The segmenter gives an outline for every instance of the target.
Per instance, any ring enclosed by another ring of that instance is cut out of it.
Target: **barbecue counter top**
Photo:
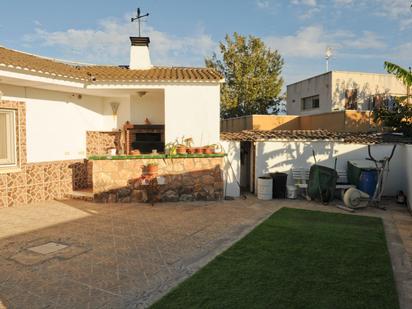
[[[227,154],[221,153],[218,153],[214,154],[176,154],[172,155],[168,154],[151,154],[129,155],[93,155],[88,157],[89,160],[123,160],[146,159],[167,159],[190,158],[208,158],[219,157],[223,157]]]

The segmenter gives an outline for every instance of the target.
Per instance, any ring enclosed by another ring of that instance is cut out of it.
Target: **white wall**
[[[200,85],[181,85],[167,86],[165,89],[165,137],[166,143],[173,142],[177,139],[181,141],[182,137],[187,138],[192,136],[195,146],[218,143],[220,139],[220,85],[216,84],[208,85],[202,84]]]
[[[324,74],[313,77],[287,86],[287,115],[307,115],[327,112],[331,112],[331,84],[332,74],[333,73],[329,72]],[[315,96],[319,94],[319,108],[307,110],[302,110],[302,99],[308,97]]]
[[[141,97],[139,95],[135,95],[131,96],[130,104],[131,110],[131,122],[134,124],[144,124],[147,117],[152,124],[165,124],[164,91],[148,91],[145,95]]]
[[[70,93],[57,92],[31,88],[12,86],[0,84],[0,89],[3,93],[3,100],[21,101],[26,102],[26,125],[27,147],[27,159],[29,163],[60,160],[83,159],[86,155],[86,131],[91,130],[101,130],[110,129],[104,127],[103,116],[104,105],[101,98],[84,95],[80,98]]]
[[[126,121],[130,121],[131,108],[130,107],[130,96],[126,97],[119,97],[103,98],[103,103],[104,117],[103,124],[104,130],[122,129],[123,125]],[[110,103],[114,102],[120,103],[117,111],[117,115],[113,116],[113,112]]]
[[[311,149],[315,150],[318,163],[326,166],[333,167],[335,157],[338,158],[337,165],[337,169],[342,170],[346,170],[347,160],[362,160],[368,157],[367,146],[368,145],[335,143],[331,142],[258,142],[256,145],[256,178],[268,173],[279,172],[290,172],[290,168],[309,168],[314,162]],[[405,167],[405,152],[402,146],[398,146],[393,158],[390,163],[390,170],[384,193],[386,195],[394,195],[400,190],[405,190],[405,180],[406,176]],[[389,155],[392,149],[392,145],[374,145],[372,148],[372,154],[377,158],[382,158]],[[293,181],[289,175],[288,182]]]
[[[182,85],[178,84],[167,86],[163,89],[148,90],[146,95],[140,98],[126,90],[117,97],[104,97],[74,94],[70,93],[18,86],[12,86],[0,83],[0,90],[3,94],[2,99],[26,102],[27,134],[27,154],[28,162],[40,162],[62,160],[81,159],[86,157],[86,131],[110,131],[115,128],[121,128],[125,121],[143,124],[146,117],[154,124],[165,124],[165,134],[166,142],[174,141],[183,137],[192,137],[196,146],[218,143],[220,131],[220,84],[204,84]],[[116,102],[120,103],[117,116],[113,118],[110,102]]]
[[[331,87],[332,97],[332,110],[344,110],[346,100],[345,97],[345,93],[347,89],[357,89],[357,95],[358,109],[365,110],[369,109],[369,100],[371,96],[378,94],[406,95],[406,88],[394,75],[386,74],[379,74],[359,72],[352,72],[334,71],[332,74],[332,83]]]
[[[361,72],[332,71],[327,73],[310,78],[287,86],[287,114],[292,115],[302,115],[315,114],[340,110],[344,110],[346,101],[345,94],[347,89],[358,89],[357,97],[358,109],[365,110],[369,109],[368,102],[371,95],[380,94],[405,95],[406,91],[405,87],[395,76],[388,74],[380,74]],[[301,109],[302,99],[309,96],[319,95],[320,99],[320,108],[304,111]]]
[[[404,191],[407,196],[410,209],[412,209],[412,145],[405,145],[404,148],[405,152],[405,156],[404,158],[406,174],[405,184],[406,190]]]
[[[223,150],[227,155],[224,159],[224,166],[223,168],[224,172],[225,192],[225,196],[240,197],[240,189],[239,185],[241,169],[240,158],[240,142],[221,141],[220,144],[222,146]]]

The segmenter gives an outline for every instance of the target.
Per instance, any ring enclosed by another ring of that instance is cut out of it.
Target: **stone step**
[[[91,188],[87,188],[87,189],[72,191],[72,193],[67,195],[68,198],[78,200],[89,201],[93,201],[94,199],[94,194]]]

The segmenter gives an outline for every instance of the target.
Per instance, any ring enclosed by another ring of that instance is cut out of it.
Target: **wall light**
[[[146,95],[148,93],[145,91],[140,91],[136,93],[138,94],[140,98]]]
[[[113,116],[117,115],[117,113],[120,103],[116,102],[111,102],[110,105],[112,110],[112,114]]]
[[[118,109],[120,104],[121,103],[115,102],[110,102],[111,110],[112,108],[113,123],[114,125],[113,130],[116,130],[117,124],[116,118]]]

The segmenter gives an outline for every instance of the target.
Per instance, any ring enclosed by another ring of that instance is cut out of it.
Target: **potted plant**
[[[146,166],[146,170],[147,174],[154,175],[158,173],[158,163],[156,162],[152,162],[150,163]]]
[[[215,145],[206,145],[204,148],[204,153],[207,154],[213,154],[215,151]]]
[[[186,150],[188,154],[194,154],[195,152],[195,148],[193,147],[189,147],[191,148],[187,148]]]
[[[195,149],[194,147],[194,152],[197,154],[203,154],[204,152],[204,148],[200,147],[196,147]]]
[[[165,145],[165,150],[166,154],[171,155],[175,155],[176,153],[177,146],[175,142],[171,142]]]
[[[195,153],[195,149],[193,147],[193,140],[190,136],[189,138],[185,138],[184,141],[186,147],[186,151],[188,154],[192,154]]]
[[[217,154],[224,154],[223,148],[221,144],[214,144],[214,153]]]
[[[183,144],[177,144],[176,147],[176,153],[179,154],[185,154],[187,153],[186,146]]]

